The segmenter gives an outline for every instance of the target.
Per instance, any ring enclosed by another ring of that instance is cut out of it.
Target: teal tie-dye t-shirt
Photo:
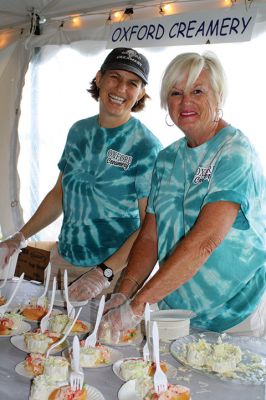
[[[237,218],[223,242],[219,245],[193,278],[162,300],[158,305],[163,309],[192,309],[197,315],[192,321],[193,325],[202,328],[219,331],[227,329],[241,322],[251,314],[254,310],[266,288],[266,245],[265,241],[266,225],[265,207],[266,203],[266,190],[263,172],[257,156],[248,139],[238,130],[230,125],[222,130],[209,141],[195,148],[189,148],[184,137],[160,152],[155,166],[147,211],[156,214],[158,241],[158,249],[160,268],[164,268],[164,263],[174,250],[175,246],[193,227],[202,208],[208,203],[218,201],[232,201],[241,205]]]
[[[58,248],[61,255],[68,261],[74,265],[81,266],[92,266],[103,261],[115,252],[132,233],[139,228],[140,222],[139,215],[138,200],[149,196],[152,172],[156,158],[162,147],[158,139],[137,119],[133,117],[126,123],[119,127],[113,128],[101,128],[98,123],[98,115],[77,122],[71,127],[63,153],[58,165],[62,173],[63,201],[63,222],[59,238]]]

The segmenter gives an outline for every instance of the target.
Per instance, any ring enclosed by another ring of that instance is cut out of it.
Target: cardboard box
[[[44,271],[48,264],[50,259],[50,251],[45,250],[34,247],[28,246],[22,250],[20,254],[19,254],[15,272],[15,276],[20,276],[23,271],[25,274],[24,279],[30,280],[34,280],[42,282],[44,281]]]

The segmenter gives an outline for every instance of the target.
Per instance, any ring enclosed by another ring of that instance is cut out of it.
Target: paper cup
[[[162,310],[156,311],[151,313],[151,321],[156,321],[158,326],[159,336],[162,341],[171,341],[181,337],[183,337],[189,334],[190,324],[190,319],[196,315],[192,311],[188,310]]]

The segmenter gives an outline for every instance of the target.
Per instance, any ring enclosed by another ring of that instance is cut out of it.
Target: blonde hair
[[[219,59],[212,51],[206,51],[202,55],[193,52],[183,53],[174,58],[170,63],[166,69],[162,79],[160,95],[162,108],[167,110],[167,102],[169,94],[172,88],[185,78],[184,77],[188,74],[188,79],[186,84],[186,88],[191,87],[198,77],[204,68],[209,72],[210,81],[218,102],[219,106],[223,105],[225,101],[227,92],[227,81],[225,72]]]

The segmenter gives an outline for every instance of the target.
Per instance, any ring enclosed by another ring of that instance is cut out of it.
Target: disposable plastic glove
[[[109,287],[110,283],[103,275],[102,270],[98,268],[94,268],[89,271],[83,275],[69,286],[69,295],[70,301],[77,301],[90,300],[95,297],[99,294],[105,289]]]
[[[26,247],[27,243],[22,233],[20,232],[16,232],[15,234],[4,241],[3,240],[0,244],[0,248],[3,249],[4,254],[3,256],[2,254],[0,267],[4,266],[8,263],[10,258],[15,252],[16,251]]]
[[[124,294],[120,293],[116,293],[112,294],[109,300],[105,303],[104,312],[103,312],[104,314],[108,312],[111,309],[118,307],[126,302],[128,299]]]
[[[129,301],[127,301],[116,309],[112,309],[103,316],[99,329],[99,340],[105,342],[114,343],[118,343],[120,338],[124,332],[130,329],[134,329],[140,323],[142,319],[142,315],[137,315],[134,313]]]

